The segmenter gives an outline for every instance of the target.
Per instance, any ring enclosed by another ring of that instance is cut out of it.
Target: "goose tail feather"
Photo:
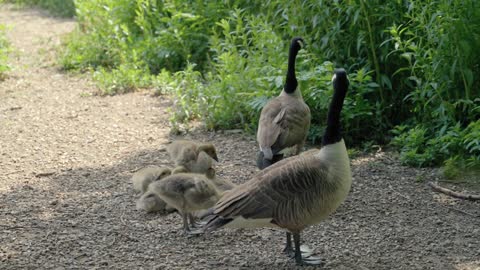
[[[258,168],[262,170],[267,167],[283,159],[284,155],[285,154],[277,154],[273,155],[271,159],[269,159],[265,158],[263,152],[261,151],[260,150],[257,156],[257,160],[256,163]]]
[[[207,223],[202,227],[204,233],[208,233],[224,226],[232,221],[234,219],[228,218],[224,218],[215,214],[214,212],[214,208],[211,208],[207,210],[205,214],[204,214],[200,217],[202,221]]]

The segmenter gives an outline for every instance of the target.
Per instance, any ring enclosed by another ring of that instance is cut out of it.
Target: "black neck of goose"
[[[295,48],[293,44],[292,44],[289,51],[288,66],[286,78],[286,82],[284,87],[284,91],[289,94],[293,93],[296,89],[298,85],[298,83],[295,74],[295,62],[298,51],[299,50]]]
[[[334,82],[334,92],[332,100],[329,109],[327,119],[327,127],[325,131],[324,135],[322,139],[322,145],[324,146],[329,144],[333,144],[339,142],[342,138],[340,120],[340,116],[346,94],[348,87],[348,81],[345,74],[345,78],[336,78],[337,82]],[[337,80],[342,80],[341,82]]]

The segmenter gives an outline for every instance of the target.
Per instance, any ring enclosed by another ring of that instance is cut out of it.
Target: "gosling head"
[[[158,176],[156,180],[159,180],[164,178],[172,174],[172,170],[170,168],[164,167],[159,170],[159,172]]]
[[[216,150],[214,145],[210,143],[205,143],[199,146],[199,151],[204,151],[206,153],[216,161],[219,162]]]
[[[188,173],[189,171],[183,166],[179,166],[175,167],[171,173],[172,174],[184,173]]]

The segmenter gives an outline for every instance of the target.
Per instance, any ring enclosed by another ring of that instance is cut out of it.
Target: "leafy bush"
[[[254,131],[258,122],[259,113],[270,97],[279,95],[283,87],[287,65],[289,40],[283,40],[266,21],[262,16],[252,16],[238,9],[231,12],[230,19],[224,19],[217,23],[219,27],[211,39],[211,49],[214,53],[211,72],[207,73],[204,81],[199,74],[192,77],[201,81],[203,86],[191,88],[187,91],[193,95],[193,103],[199,103],[203,106],[184,106],[183,108],[202,116],[206,123],[208,128],[243,128]],[[297,72],[301,90],[312,112],[312,127],[309,137],[312,141],[317,141],[323,132],[323,127],[333,90],[330,82],[334,66],[330,61],[318,64],[319,60],[310,50],[310,44],[299,53],[297,61]],[[379,126],[381,119],[374,113],[375,109],[364,96],[376,89],[378,85],[372,82],[372,77],[362,69],[350,75],[352,82],[353,88],[345,103],[345,127],[349,142],[361,136],[375,135],[371,128],[360,123],[374,119]],[[182,120],[181,116],[175,120]],[[178,92],[175,96],[179,97]]]
[[[65,69],[94,70],[94,75],[106,93],[123,92],[150,85],[162,92],[171,91],[176,99],[172,123],[198,119],[204,120],[207,128],[243,128],[251,131],[255,130],[261,108],[272,97],[278,95],[284,82],[289,41],[294,36],[303,36],[308,46],[300,51],[297,61],[297,72],[301,90],[312,111],[312,126],[308,137],[316,143],[323,131],[329,100],[332,93],[330,78],[334,67],[346,67],[351,81],[351,90],[345,102],[342,120],[348,143],[359,144],[366,142],[387,143],[394,137],[393,143],[401,149],[403,162],[415,166],[441,165],[445,160],[456,160],[469,166],[478,161],[475,137],[478,133],[480,114],[480,51],[476,50],[480,45],[480,2],[474,0],[344,1],[261,1],[239,0],[210,1],[150,0],[85,0],[76,2],[79,28],[66,42],[61,62]]]
[[[460,124],[446,128],[437,133],[430,127],[423,125],[418,125],[406,132],[407,126],[397,126],[394,131],[397,135],[392,143],[401,149],[401,160],[407,164],[415,166],[433,166],[442,164],[443,161],[448,160],[462,162],[462,166],[468,168],[477,168],[480,164],[480,119],[469,124],[466,128],[462,128]],[[432,136],[428,134],[434,134],[438,136]]]
[[[446,160],[451,169],[453,163],[463,167],[477,167],[479,163],[479,155],[478,148],[480,128],[478,121],[480,117],[480,81],[478,77],[480,73],[480,53],[473,49],[480,46],[480,31],[478,27],[480,23],[480,8],[478,3],[474,1],[427,1],[426,5],[413,7],[408,14],[409,23],[390,28],[390,32],[396,43],[396,53],[400,53],[409,62],[405,70],[409,72],[408,83],[412,89],[403,99],[409,105],[413,114],[409,124],[396,130],[398,135],[394,143],[402,146],[402,159],[405,163],[417,166],[439,165]],[[422,146],[415,146],[418,142]]]
[[[91,0],[89,1],[76,1],[79,28],[67,42],[66,55],[61,59],[66,69],[103,66],[114,68],[123,63],[143,63],[149,68],[145,71],[156,75],[164,68],[170,71],[178,71],[184,69],[188,61],[195,62],[198,67],[204,67],[208,58],[208,40],[216,18],[220,17],[223,9],[201,1],[162,1],[140,0],[133,1],[127,0]],[[87,61],[76,61],[83,58]],[[110,59],[106,63],[105,59]]]

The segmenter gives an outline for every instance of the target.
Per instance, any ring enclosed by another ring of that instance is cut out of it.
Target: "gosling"
[[[206,170],[212,166],[212,159],[218,162],[218,158],[216,150],[213,144],[209,143],[201,143],[193,141],[183,140],[178,140],[173,142],[167,147],[167,151],[175,165],[179,170],[176,172],[183,172],[206,173]]]
[[[134,189],[141,194],[146,192],[150,183],[157,181],[171,174],[171,169],[167,167],[150,166],[143,168],[134,173],[131,179]]]
[[[190,223],[193,223],[192,217],[192,213],[213,207],[220,198],[223,192],[217,188],[214,183],[203,174],[189,173],[179,173],[177,174],[173,174],[165,178],[160,181],[154,182],[150,185],[148,190],[156,195],[165,202],[179,211],[183,219],[183,230],[186,236],[200,233],[191,230],[188,223],[188,219],[190,218]]]

